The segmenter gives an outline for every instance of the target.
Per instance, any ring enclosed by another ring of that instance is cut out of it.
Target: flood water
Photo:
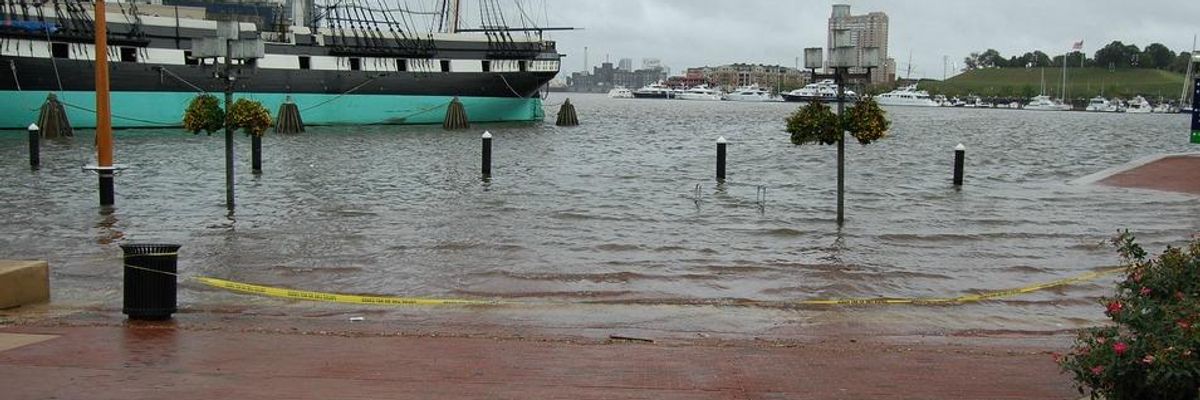
[[[117,131],[115,162],[131,166],[116,178],[117,207],[108,214],[97,207],[96,178],[79,167],[94,161],[93,132],[81,131],[72,141],[44,143],[41,171],[29,172],[25,131],[0,133],[0,200],[0,258],[50,260],[55,302],[120,309],[120,243],[168,242],[181,244],[181,273],[319,291],[549,302],[561,305],[438,312],[490,324],[800,333],[808,327],[909,326],[916,330],[1058,330],[1092,324],[1104,318],[1095,300],[1111,291],[1111,279],[980,304],[948,307],[831,307],[766,308],[733,306],[743,300],[782,302],[819,298],[955,296],[1058,279],[1117,263],[1113,250],[1100,244],[1128,227],[1152,253],[1200,231],[1200,198],[1181,194],[1070,183],[1074,179],[1148,155],[1187,152],[1187,116],[1033,112],[1012,110],[890,108],[891,137],[871,145],[847,144],[846,225],[836,226],[836,163],[834,146],[791,146],[782,121],[797,104],[636,100],[572,94],[583,126],[562,129],[552,125],[562,93],[547,99],[547,124],[478,125],[467,131],[447,132],[437,127],[311,127],[306,134],[265,137],[264,174],[249,173],[249,140],[238,134],[237,211],[227,216],[224,204],[223,138],[166,130]],[[303,315],[314,309],[364,311],[354,306],[325,306],[251,297],[184,284],[179,299],[185,310],[245,309]],[[493,179],[479,179],[479,136],[485,128],[495,136]],[[950,184],[953,149],[960,142],[967,147],[966,184],[960,192]],[[729,139],[728,182],[714,182],[715,139]],[[427,311],[373,311],[399,319]],[[582,300],[612,303],[601,307],[571,307]]]

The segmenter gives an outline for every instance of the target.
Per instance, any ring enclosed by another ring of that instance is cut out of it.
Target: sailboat
[[[1067,111],[1071,110],[1071,106],[1063,103],[1060,101],[1052,99],[1050,96],[1045,95],[1045,84],[1044,69],[1042,69],[1042,78],[1041,87],[1042,85],[1041,95],[1033,97],[1029,103],[1023,108],[1027,110],[1040,111]],[[1065,92],[1065,78],[1063,91]],[[1065,67],[1065,56],[1064,58],[1064,69]]]
[[[1191,58],[1188,63],[1180,99],[1179,104],[1179,111],[1183,113],[1191,113],[1196,105],[1190,103],[1187,97],[1189,90],[1189,86],[1192,85],[1192,78],[1193,66],[1196,62],[1200,61],[1200,57],[1196,54],[1196,36],[1194,34],[1192,52],[1189,54]]]

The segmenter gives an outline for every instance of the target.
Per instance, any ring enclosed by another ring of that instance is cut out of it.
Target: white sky
[[[635,67],[640,67],[642,58],[659,58],[676,73],[688,67],[741,62],[792,65],[805,47],[824,46],[832,0],[500,0],[508,10],[510,25],[521,17],[514,4],[521,1],[525,11],[540,22],[548,18],[552,26],[573,26],[584,30],[553,33],[560,52],[569,55],[564,61],[564,73],[584,69],[584,46],[589,47],[589,64],[598,65],[607,55],[614,64],[621,58],[633,58]],[[1088,55],[1115,39],[1143,47],[1157,41],[1176,51],[1191,50],[1193,34],[1200,33],[1200,0],[1027,0],[991,1],[971,0],[850,0],[852,14],[883,10],[890,18],[890,56],[898,61],[898,74],[904,77],[911,51],[914,77],[942,78],[944,56],[961,66],[961,59],[971,52],[994,47],[1006,57],[1037,49],[1052,55],[1068,51],[1072,42],[1083,39]]]

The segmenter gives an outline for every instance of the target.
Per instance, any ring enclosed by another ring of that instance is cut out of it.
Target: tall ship
[[[205,56],[214,44],[224,50],[225,38],[239,39],[235,46],[258,47],[258,55],[232,61],[235,97],[257,100],[272,111],[289,99],[298,105],[305,123],[320,125],[373,124],[440,124],[450,100],[460,98],[471,122],[538,121],[544,119],[542,89],[559,71],[561,58],[554,41],[544,38],[545,31],[570,29],[507,25],[495,0],[480,2],[480,28],[462,28],[460,0],[442,0],[435,10],[414,10],[382,0],[342,0],[317,6],[310,0],[207,1],[195,0],[162,0],[163,4],[108,2],[106,11],[113,127],[169,127],[182,125],[182,114],[191,100],[201,93],[221,94],[225,88],[223,56]],[[94,44],[94,14],[91,2],[75,0],[0,0],[0,93],[0,128],[24,128],[37,118],[38,109],[51,93],[64,105],[71,123],[77,127],[95,127]],[[242,22],[219,24],[217,19]]]

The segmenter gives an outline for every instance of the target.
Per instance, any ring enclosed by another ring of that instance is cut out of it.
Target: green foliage
[[[1147,254],[1126,230],[1113,240],[1128,268],[1125,279],[1119,283],[1115,297],[1101,299],[1114,325],[1088,329],[1081,331],[1071,352],[1065,355],[1055,355],[1064,371],[1073,375],[1081,393],[1086,390],[1110,400],[1155,399],[1196,399],[1200,390],[1200,332],[1195,325],[1200,322],[1200,238],[1194,239],[1187,249],[1169,248],[1156,259],[1146,260]]]
[[[184,115],[183,125],[186,130],[196,134],[203,130],[210,134],[222,128],[225,116],[217,98],[210,94],[205,93],[198,96],[191,101]]]
[[[890,124],[885,114],[873,97],[868,96],[863,98],[856,104],[846,109],[844,117],[840,117],[822,102],[814,101],[801,107],[786,119],[788,131],[791,135],[792,144],[801,145],[810,143],[835,144],[842,138],[843,130],[848,132],[864,145],[886,137]]]
[[[232,130],[241,129],[248,135],[261,136],[270,126],[272,121],[269,112],[260,102],[246,99],[237,99],[230,108],[229,118],[226,121]]]
[[[1099,95],[1103,88],[1103,96],[1129,98],[1139,94],[1156,101],[1160,96],[1168,99],[1177,99],[1183,86],[1183,73],[1151,69],[1134,69],[1078,68],[1077,60],[1068,68],[1067,87],[1068,98],[1085,99]],[[1010,87],[1009,94],[1022,95],[1025,87],[1041,88],[1041,68],[990,68],[964,72],[945,81],[923,81],[920,87],[932,93],[943,94],[949,97],[970,95],[991,96],[999,95],[1004,87]],[[1062,78],[1062,69],[1045,68],[1045,83],[1048,93],[1058,94]],[[1186,68],[1186,60],[1179,61],[1180,68]]]
[[[801,107],[786,119],[787,125],[786,131],[791,134],[791,142],[795,145],[801,145],[810,143],[833,144],[837,143],[842,134],[838,121],[838,116],[827,106],[818,101],[814,101]]]
[[[861,144],[865,145],[886,137],[890,124],[886,117],[886,113],[881,109],[873,97],[868,96],[863,98],[856,104],[848,109],[844,118],[844,123],[847,129]]]

